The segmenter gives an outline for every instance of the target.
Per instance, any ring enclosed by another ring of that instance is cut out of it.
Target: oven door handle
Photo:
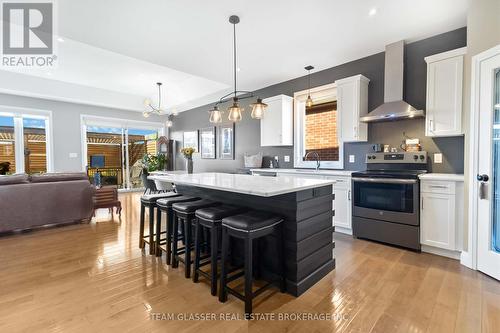
[[[416,184],[418,180],[412,179],[402,179],[382,178],[364,178],[354,177],[351,179],[355,182],[374,183],[378,183],[399,184]]]

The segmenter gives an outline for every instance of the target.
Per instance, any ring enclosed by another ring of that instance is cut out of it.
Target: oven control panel
[[[427,164],[427,153],[423,151],[417,152],[402,152],[380,153],[368,153],[366,156],[366,162],[371,164],[376,163],[393,163],[416,164]]]

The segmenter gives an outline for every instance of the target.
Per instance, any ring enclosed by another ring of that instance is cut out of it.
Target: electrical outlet
[[[355,163],[355,155],[349,155],[349,163]]]
[[[286,155],[284,157],[284,162],[290,162],[290,156]]]
[[[69,153],[69,158],[77,158],[78,156],[78,154],[76,153]]]
[[[439,164],[443,163],[442,158],[442,154],[440,153],[435,153],[434,156],[434,163],[439,163]]]

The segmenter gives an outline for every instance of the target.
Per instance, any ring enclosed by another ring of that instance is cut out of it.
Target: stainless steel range
[[[353,198],[352,203],[352,219],[353,233],[355,237],[368,239],[404,247],[420,251],[419,198],[419,174],[427,172],[427,152],[399,152],[397,153],[371,153],[366,155],[367,171],[353,172],[352,177]]]

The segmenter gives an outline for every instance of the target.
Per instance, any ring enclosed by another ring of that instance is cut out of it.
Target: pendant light
[[[304,68],[308,71],[308,96],[306,100],[306,107],[312,107],[313,105],[313,101],[310,95],[311,84],[310,83],[310,71],[314,69],[314,67],[310,65],[309,65]]]
[[[264,112],[267,107],[267,104],[263,103],[262,100],[263,99],[258,98],[256,103],[250,104],[251,108],[252,106],[252,110],[251,117],[254,119],[262,119],[264,115]]]
[[[143,112],[143,117],[147,118],[152,114],[154,113],[158,115],[163,115],[164,111],[161,107],[161,88],[162,84],[161,82],[157,82],[158,90],[158,107],[153,106],[151,100],[148,98],[144,100],[144,104],[146,108],[149,108]]]
[[[239,106],[239,100],[255,97],[253,93],[249,91],[241,91],[237,90],[237,61],[236,38],[236,26],[240,21],[239,17],[235,15],[229,16],[229,21],[233,26],[233,63],[234,85],[234,91],[220,98],[220,99],[209,112],[209,121],[212,123],[218,123],[222,122],[222,112],[219,110],[218,105],[232,100],[232,104],[228,109],[228,119],[233,122],[238,122],[242,120],[242,112],[245,110]],[[257,98],[256,102],[250,105],[252,109],[251,117],[255,119],[262,119],[264,112],[267,107],[267,104],[263,103],[261,98]]]

